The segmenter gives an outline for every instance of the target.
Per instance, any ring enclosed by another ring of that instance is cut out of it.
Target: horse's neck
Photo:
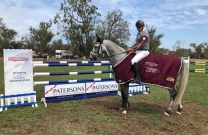
[[[106,41],[105,47],[106,47],[108,55],[109,55],[109,60],[112,66],[114,66],[120,62],[120,61],[126,57],[127,53],[124,53],[127,51],[114,43],[109,41]]]

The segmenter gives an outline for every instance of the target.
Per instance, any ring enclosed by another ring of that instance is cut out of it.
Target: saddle
[[[182,59],[179,58],[175,56],[163,54],[157,55],[150,53],[149,55],[138,62],[138,67],[139,65],[140,71],[141,83],[154,85],[170,89],[174,87],[176,83],[178,74],[179,74],[181,67],[182,63]],[[121,61],[116,65],[113,68],[114,75],[115,81],[119,84],[123,84],[129,82],[134,79],[134,72],[131,64],[131,60],[135,55],[135,53],[129,53],[126,57],[126,58]]]

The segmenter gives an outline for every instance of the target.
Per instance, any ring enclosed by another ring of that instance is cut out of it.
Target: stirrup
[[[141,78],[138,76],[134,78],[135,79],[130,82],[132,83],[136,83],[140,84],[141,82]]]

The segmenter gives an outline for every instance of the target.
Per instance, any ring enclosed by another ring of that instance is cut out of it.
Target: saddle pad
[[[157,55],[150,53],[148,56],[141,60],[138,64],[140,71],[141,83],[154,85],[166,88],[170,88],[169,89],[174,87],[177,79],[177,77],[180,71],[182,63],[182,59],[179,58],[175,56],[163,54]],[[113,67],[114,77],[116,81],[118,84],[122,84],[127,82],[134,79],[134,72],[131,64],[131,60],[135,55],[135,53],[129,53],[126,58]]]

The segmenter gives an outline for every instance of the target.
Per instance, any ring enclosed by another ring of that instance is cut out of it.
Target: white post
[[[190,60],[190,56],[187,57],[182,57],[182,58],[186,63],[188,66],[189,69]]]
[[[3,110],[4,102],[4,98],[1,98],[3,95],[2,93],[0,96],[0,106],[1,106],[0,111],[1,113]]]

